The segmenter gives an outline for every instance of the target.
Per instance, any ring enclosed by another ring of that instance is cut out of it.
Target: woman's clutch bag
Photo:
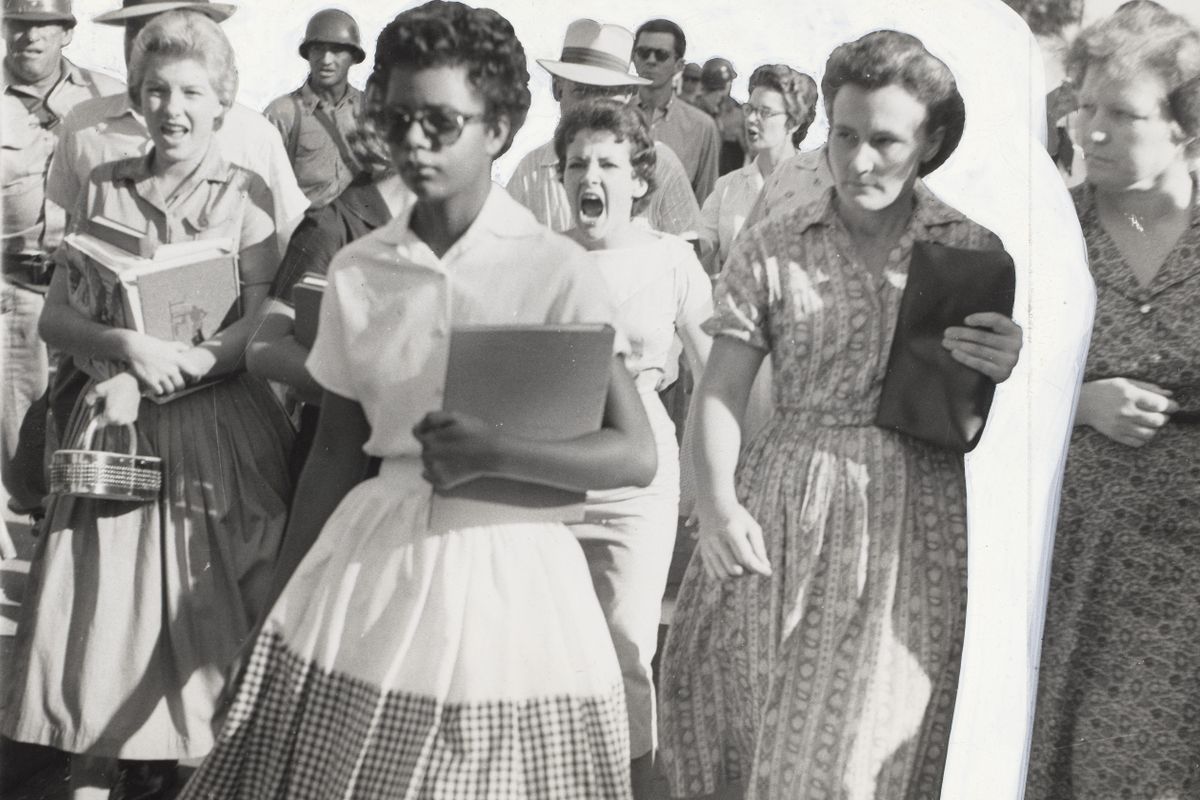
[[[942,344],[945,328],[962,325],[969,314],[993,311],[1011,317],[1015,292],[1015,270],[1012,258],[1003,250],[972,250],[919,241],[914,246],[875,422],[876,426],[897,431],[938,446],[963,453],[971,451],[980,440],[996,386],[987,376],[954,360]]]

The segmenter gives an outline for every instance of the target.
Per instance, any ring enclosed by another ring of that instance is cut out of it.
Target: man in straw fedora
[[[633,42],[633,35],[623,27],[579,18],[568,26],[559,60],[537,59],[538,63],[552,75],[552,90],[563,114],[588,98],[606,97],[629,103],[640,85],[649,83],[630,72],[630,58]],[[522,157],[507,186],[510,195],[531,210],[540,221],[559,233],[571,228],[574,223],[567,193],[557,174],[558,161],[552,139]],[[694,238],[699,228],[699,210],[686,172],[679,159],[667,145],[656,141],[657,165],[655,175],[656,187],[640,218],[655,230]]]

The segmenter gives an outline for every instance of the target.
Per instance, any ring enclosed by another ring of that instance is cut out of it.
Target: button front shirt
[[[47,179],[46,198],[65,209],[73,209],[93,170],[102,163],[146,155],[153,145],[143,117],[133,109],[126,94],[122,93],[81,102],[63,121],[61,134]],[[310,203],[298,186],[278,133],[262,115],[236,103],[228,111],[214,136],[223,159],[260,175],[271,191],[274,221],[281,249]]]
[[[61,239],[65,220],[61,210],[45,204],[45,183],[53,152],[62,128],[61,119],[76,105],[90,99],[121,91],[121,82],[105,75],[80,68],[63,58],[61,64],[62,75],[42,101],[41,115],[31,112],[25,101],[39,96],[36,89],[22,83],[5,66],[3,72],[4,85],[0,97],[0,172],[2,176],[3,213],[3,253],[8,254],[34,255],[53,248]]]
[[[720,134],[715,123],[708,114],[692,105],[673,96],[664,107],[654,108],[645,105],[636,96],[631,102],[641,110],[650,127],[652,138],[668,145],[680,159],[686,171],[698,203],[702,204],[712,189],[718,175],[718,159],[721,145]]]
[[[264,111],[265,116],[279,130],[300,187],[315,208],[331,203],[351,182],[362,167],[349,150],[348,135],[355,130],[363,93],[353,86],[348,86],[341,99],[332,103],[321,98],[306,81],[300,88],[271,102]]]
[[[701,212],[702,220],[700,239],[711,245],[717,252],[717,267],[724,263],[729,254],[733,241],[742,228],[764,185],[764,180],[761,170],[752,162],[743,167],[718,179]]]
[[[573,228],[575,223],[566,190],[558,174],[558,159],[554,149],[554,142],[550,141],[526,154],[519,163],[507,185],[509,194],[532,212],[537,219],[558,233]],[[686,172],[678,157],[667,145],[656,141],[655,188],[639,214],[656,231],[679,235],[699,232],[700,212]]]
[[[613,324],[617,315],[602,277],[584,261],[584,249],[544,226],[498,186],[493,186],[478,216],[457,242],[440,258],[410,229],[411,210],[339,251],[330,265],[317,336],[305,366],[324,388],[361,404],[372,429],[363,451],[375,457],[418,455],[420,446],[410,430],[429,411],[441,408],[451,326],[595,322]],[[628,351],[627,339],[617,335],[618,350]]]

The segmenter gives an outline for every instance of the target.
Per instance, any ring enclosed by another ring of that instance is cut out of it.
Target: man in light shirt
[[[63,236],[63,215],[45,202],[45,182],[51,156],[62,129],[61,118],[80,102],[121,90],[120,81],[76,66],[64,57],[61,50],[70,43],[76,22],[70,0],[4,0],[3,29],[6,48],[0,92],[0,170],[2,174],[3,217],[2,250],[3,277],[0,286],[0,336],[3,342],[3,379],[0,383],[0,468],[10,510],[39,516],[45,488],[43,464],[45,401],[49,372],[48,353],[36,330],[50,275],[47,254]]]
[[[628,71],[633,37],[628,30],[616,25],[603,25],[591,19],[579,19],[569,25],[564,39],[563,54],[559,60],[538,59],[538,63],[552,75],[553,92],[563,114],[588,98],[607,97],[628,103],[638,86],[647,82]],[[560,232],[570,229],[574,223],[567,194],[558,175],[558,159],[551,140],[525,155],[519,163],[507,185],[510,195],[531,210],[541,222]],[[641,216],[653,229],[694,239],[699,225],[699,209],[686,172],[678,157],[666,144],[656,141],[655,189]]]
[[[717,179],[718,160],[721,143],[717,125],[708,114],[685,101],[681,101],[675,93],[675,78],[685,67],[686,36],[678,25],[666,19],[653,19],[641,25],[636,33],[633,54],[637,74],[649,82],[640,86],[635,102],[650,126],[652,137],[669,145],[684,165],[698,203],[703,204]]]

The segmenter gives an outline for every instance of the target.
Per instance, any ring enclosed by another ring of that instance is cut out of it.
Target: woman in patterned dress
[[[922,240],[975,249],[999,249],[997,237],[944,204],[915,181],[944,162],[961,138],[966,113],[951,72],[911,35],[882,30],[835,49],[827,63],[822,87],[831,127],[827,158],[836,184],[815,203],[768,219],[737,244],[716,291],[715,316],[705,327],[716,337],[697,406],[699,545],[686,573],[664,655],[661,681],[662,751],[675,797],[726,791],[758,799],[926,800],[939,794],[956,689],[966,612],[966,503],[962,455],[872,426],[913,244]],[[999,382],[1007,378],[1017,360],[1022,331],[1011,319],[991,313],[974,315],[946,331],[944,344],[955,359]],[[739,454],[739,420],[756,370],[768,351],[774,362],[775,415]]]
[[[243,317],[195,347],[112,326],[96,270],[73,259],[56,272],[40,327],[46,341],[70,354],[92,379],[66,426],[67,441],[78,442],[93,418],[108,426],[136,423],[138,452],[163,459],[163,491],[157,501],[142,504],[61,496],[53,499],[33,563],[16,644],[16,667],[8,677],[4,734],[108,761],[121,758],[113,797],[172,797],[176,759],[201,757],[213,746],[212,720],[229,663],[266,609],[274,560],[282,537],[290,488],[285,462],[292,435],[286,417],[264,382],[245,373],[240,362],[255,314],[279,262],[269,189],[256,174],[224,161],[212,137],[236,95],[235,54],[218,25],[201,13],[178,11],[158,16],[137,35],[130,60],[129,96],[145,116],[154,147],[146,156],[97,166],[72,217],[79,222],[100,215],[153,234],[162,242],[231,237],[239,256]],[[77,796],[106,796],[109,777],[87,774],[77,759],[71,773]],[[159,404],[142,397],[177,390],[197,379],[222,376],[223,381]],[[120,428],[105,428],[98,447],[122,452],[128,441]]]
[[[1037,800],[1113,797],[1164,800],[1200,797],[1200,448],[1200,315],[1200,197],[1189,165],[1200,131],[1200,30],[1153,2],[1130,3],[1079,35],[1067,60],[1072,80],[1079,89],[1078,137],[1087,159],[1087,182],[1073,191],[1097,290],[1096,316],[1065,474],[1052,563],[1026,799]]]
[[[491,523],[449,530],[430,530],[431,491],[491,473],[582,489],[648,484],[655,472],[654,442],[636,390],[620,358],[613,357],[603,429],[566,442],[524,440],[440,408],[451,326],[613,322],[615,313],[602,280],[583,263],[583,248],[545,227],[491,180],[492,161],[508,148],[530,105],[524,52],[508,21],[493,11],[437,1],[401,13],[378,37],[375,71],[384,99],[379,112],[398,170],[418,199],[408,212],[339,251],[330,267],[320,326],[306,366],[325,390],[314,447],[299,484],[281,558],[280,577],[291,576],[256,640],[218,743],[184,791],[184,798],[495,798],[629,798],[628,730],[621,673],[581,548],[566,525],[551,522]],[[360,479],[370,456],[383,458],[378,477]]]
[[[587,260],[608,285],[618,309],[618,326],[631,342],[631,355],[627,362],[653,430],[658,453],[658,470],[650,486],[589,493],[584,523],[571,525],[586,554],[595,589],[610,628],[625,683],[631,747],[631,774],[635,800],[652,796],[654,783],[655,703],[651,664],[657,648],[661,606],[674,547],[680,496],[680,463],[675,428],[658,394],[677,335],[682,343],[693,375],[702,375],[712,340],[700,327],[711,314],[711,284],[688,241],[635,224],[631,218],[654,192],[655,145],[639,111],[615,100],[596,100],[572,107],[561,119],[553,141],[576,225],[566,233],[588,251]]]

